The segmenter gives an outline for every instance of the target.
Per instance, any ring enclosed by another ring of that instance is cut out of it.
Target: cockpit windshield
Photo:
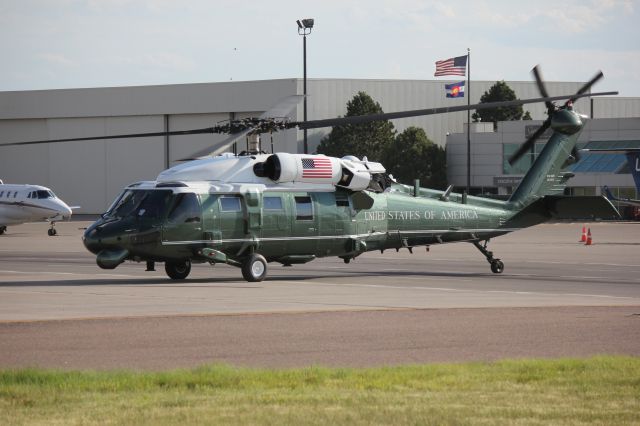
[[[149,190],[127,189],[120,195],[105,214],[104,217],[120,217],[122,218],[130,216],[144,218],[162,218],[168,208],[172,194],[172,190]]]
[[[46,199],[49,198],[56,198],[55,194],[51,191],[47,190],[36,190],[38,191],[33,191],[30,196],[30,198]]]

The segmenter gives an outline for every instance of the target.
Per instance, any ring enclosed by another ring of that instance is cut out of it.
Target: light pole
[[[310,34],[314,24],[314,19],[310,18],[299,20],[296,21],[298,26],[298,34],[303,36],[303,71],[304,75],[303,80],[303,93],[304,97],[303,110],[303,121],[306,122],[307,120],[307,79],[306,56],[306,36]],[[308,154],[307,129],[303,129],[304,139],[304,153]]]

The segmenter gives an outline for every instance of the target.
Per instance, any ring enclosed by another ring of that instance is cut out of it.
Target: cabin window
[[[221,197],[220,200],[221,212],[240,212],[241,208],[240,197]]]
[[[18,193],[18,191],[15,191],[14,194],[13,198],[16,198]]]
[[[341,195],[336,195],[336,206],[341,207],[349,207],[349,200],[347,196]]]
[[[0,191],[0,197],[2,197],[4,193],[4,191]]]
[[[296,220],[313,220],[313,209],[311,199],[311,197],[307,196],[303,196],[299,197],[295,197],[296,211]]]
[[[283,210],[283,204],[282,199],[281,197],[265,196],[263,200],[264,200],[264,210]]]
[[[174,223],[181,223],[200,222],[201,210],[196,194],[192,193],[179,193],[176,197],[176,202],[169,215],[168,220]]]

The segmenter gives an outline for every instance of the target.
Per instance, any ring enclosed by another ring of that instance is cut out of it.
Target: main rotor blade
[[[218,127],[210,127],[206,128],[180,131],[156,132],[120,135],[98,136],[91,137],[71,138],[47,140],[42,140],[22,142],[15,142],[3,144],[0,144],[0,146],[29,145],[33,144],[52,143],[76,141],[98,140],[113,139],[130,138],[153,137],[160,136],[183,135],[203,134],[210,133],[218,133]]]
[[[0,144],[0,146],[29,145],[33,144],[52,143],[78,141],[116,139],[150,137],[202,134],[228,133],[230,125],[223,125],[197,129],[178,131],[155,132],[101,136],[40,140]],[[296,106],[305,97],[302,95],[292,95],[279,100],[273,107],[261,114],[259,118],[278,118],[287,117]],[[244,133],[244,128],[239,131]]]
[[[529,151],[537,139],[550,127],[551,121],[551,117],[549,117],[533,135],[527,139],[527,141],[522,144],[516,152],[509,157],[508,161],[511,166],[518,160],[527,152]]]
[[[576,99],[584,97],[594,96],[617,95],[617,91],[575,95],[568,95],[549,97],[533,98],[529,99],[476,104],[426,109],[374,114],[359,116],[344,117],[328,119],[315,120],[304,122],[293,122],[286,124],[289,128],[297,126],[300,129],[308,129],[326,127],[349,124],[361,124],[376,121],[439,114],[471,110],[490,109],[494,108],[514,106],[526,104],[568,99]]]
[[[549,97],[548,93],[544,84],[541,72],[537,64],[532,70],[538,89],[540,93],[544,97]],[[553,111],[554,106],[550,101],[546,101],[545,104],[547,107],[548,111]]]
[[[189,161],[197,159],[208,156],[213,156],[225,152],[233,143],[249,134],[256,129],[254,128],[249,128],[239,132],[233,134],[221,141],[206,148],[200,150],[192,154],[187,158],[183,158],[177,161]]]
[[[256,127],[249,127],[238,132],[230,134],[228,138],[209,147],[198,151],[192,154],[187,158],[181,159],[177,161],[188,161],[207,156],[213,156],[225,152],[235,142],[240,139],[245,137],[256,129]],[[304,99],[304,95],[291,95],[280,100],[258,117],[262,119],[283,118],[288,117],[300,102]]]
[[[281,118],[288,117],[289,115],[300,102],[304,99],[305,95],[292,95],[281,99],[274,105],[262,114],[261,114],[259,118]]]

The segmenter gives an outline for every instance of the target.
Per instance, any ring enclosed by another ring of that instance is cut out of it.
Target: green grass
[[[31,424],[243,424],[416,424],[640,424],[640,358],[618,357],[597,357],[589,359],[503,361],[494,363],[442,364],[366,369],[333,369],[316,367],[286,370],[246,369],[215,365],[196,369],[164,372],[69,372],[30,369],[0,371],[0,425]]]

